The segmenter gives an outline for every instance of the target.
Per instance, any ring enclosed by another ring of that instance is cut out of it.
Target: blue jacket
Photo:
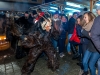
[[[68,30],[68,22],[62,22],[62,27],[63,29],[60,35],[60,38],[66,38],[66,34]]]
[[[82,38],[80,39],[82,44],[88,44],[89,41],[87,37],[84,37],[84,36],[81,31],[82,29],[83,28],[79,25],[76,26],[77,34],[78,36]]]
[[[77,35],[80,37],[82,36],[81,31],[82,27],[79,25],[76,26]]]

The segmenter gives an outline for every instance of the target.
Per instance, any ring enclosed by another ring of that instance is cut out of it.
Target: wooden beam
[[[93,0],[90,0],[90,10],[92,13],[93,5]]]
[[[94,6],[97,1],[98,0],[90,0],[90,11],[92,12]]]

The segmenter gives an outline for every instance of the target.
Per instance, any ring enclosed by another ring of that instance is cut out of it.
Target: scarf
[[[58,21],[59,19],[60,18],[55,19],[54,17],[53,20],[54,21]]]
[[[90,31],[93,24],[94,20],[92,21],[88,22],[90,23],[84,24],[82,28],[86,30],[86,31]]]

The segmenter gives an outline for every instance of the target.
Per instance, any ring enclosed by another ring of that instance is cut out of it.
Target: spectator
[[[62,14],[61,19],[62,22],[61,27],[61,31],[60,36],[58,40],[58,45],[60,57],[61,57],[65,56],[63,52],[64,52],[65,46],[66,34],[66,33],[68,29],[67,26],[68,28],[68,17],[64,14]]]
[[[61,20],[59,18],[59,12],[57,11],[53,14],[52,25],[53,29],[58,32],[60,33]],[[52,42],[55,49],[57,50],[58,40],[58,38],[54,39],[52,39]]]
[[[75,25],[77,16],[78,15],[77,12],[74,12],[72,17],[69,19],[68,24],[68,42],[71,37],[72,36]],[[67,47],[68,54],[71,54],[71,47],[69,41]]]
[[[93,25],[94,19],[95,19],[95,15],[91,12],[86,12],[84,15],[85,24],[84,25],[82,28],[84,29],[81,30],[81,34],[82,33],[84,38],[87,38],[88,42],[87,43],[87,50],[85,50],[83,58],[83,63],[82,61],[83,65],[83,69],[84,71],[82,75],[88,75],[88,65],[90,70],[90,75],[96,75],[96,70],[95,65],[97,61],[100,56],[100,55],[96,49],[92,41],[91,40],[90,35],[89,37],[89,32],[90,32]]]
[[[96,10],[97,10],[97,14],[99,15],[95,18],[91,31],[91,34],[90,35],[93,42],[98,51],[100,52],[100,6],[98,6]],[[100,59],[99,57],[98,64],[98,75],[100,75]]]
[[[80,13],[80,15],[85,15],[83,14],[89,10],[85,7]]]

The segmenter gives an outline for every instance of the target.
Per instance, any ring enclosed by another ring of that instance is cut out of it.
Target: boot
[[[88,71],[84,72],[83,73],[82,75],[88,75]]]
[[[78,58],[79,57],[79,53],[78,53],[76,48],[72,43],[71,45],[71,49],[74,55],[72,59],[73,59],[73,60]]]
[[[83,66],[82,62],[80,62],[76,64],[81,67],[82,71],[83,70]]]
[[[77,60],[80,62],[82,62],[82,55],[80,53],[79,56]]]
[[[82,64],[82,62],[77,63],[78,66],[81,66]]]
[[[80,53],[76,53],[73,57],[72,59],[75,60],[73,59],[78,59],[80,55],[78,54]]]
[[[76,55],[77,54],[77,50],[75,46],[72,44],[71,45],[71,49],[74,55],[75,54]]]

